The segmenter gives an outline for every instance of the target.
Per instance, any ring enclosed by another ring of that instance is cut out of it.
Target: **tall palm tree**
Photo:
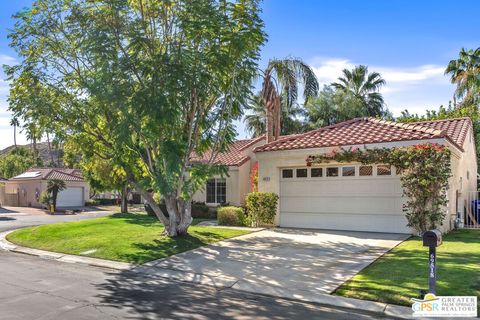
[[[338,78],[338,82],[332,83],[332,86],[338,90],[351,94],[358,99],[365,109],[363,112],[370,116],[375,116],[383,112],[384,102],[382,95],[379,92],[380,88],[386,84],[386,82],[379,73],[375,72],[368,73],[368,67],[364,65],[358,65],[351,70],[345,69],[343,71],[343,76]]]
[[[316,77],[312,69],[300,59],[292,58],[287,58],[280,60],[276,59],[270,60],[266,68],[263,73],[263,82],[261,94],[263,103],[266,109],[266,130],[267,142],[272,141],[280,136],[281,132],[281,96],[285,96],[285,104],[288,109],[297,101],[299,88],[300,83],[303,87],[303,95],[306,102],[309,98],[314,96],[318,93],[319,85]]]
[[[473,102],[480,89],[480,48],[467,50],[463,47],[459,53],[458,58],[450,61],[445,71],[445,75],[450,75],[450,82],[457,85],[454,97],[454,101],[457,98],[462,99],[462,104],[468,104]]]
[[[16,117],[12,117],[11,122],[10,120],[10,125],[14,127],[14,144],[15,148],[17,147],[17,143],[16,138],[17,127],[20,125],[19,122],[18,118]]]

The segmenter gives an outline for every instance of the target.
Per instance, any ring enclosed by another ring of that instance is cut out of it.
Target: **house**
[[[39,201],[41,193],[45,191],[47,187],[47,181],[50,179],[59,179],[65,181],[67,188],[58,194],[57,203],[57,207],[61,208],[76,207],[84,206],[89,197],[89,185],[84,179],[80,170],[75,169],[57,168],[31,168],[25,172],[12,178],[5,182],[5,201],[4,205],[31,207],[40,207],[44,206]]]
[[[228,151],[217,155],[215,161],[220,164],[228,166],[228,175],[224,177],[216,176],[212,177],[207,183],[204,189],[194,194],[193,200],[197,202],[203,202],[209,205],[213,206],[225,203],[239,206],[244,204],[246,194],[251,191],[250,180],[250,172],[252,167],[256,161],[256,157],[253,149],[266,143],[264,135],[262,137],[251,139],[237,140],[230,146]],[[206,161],[212,156],[208,153],[201,158],[195,157],[191,158],[192,163]]]
[[[463,118],[411,123],[398,123],[371,118],[358,118],[293,136],[284,138],[256,147],[253,152],[259,166],[258,177],[260,191],[279,194],[279,205],[275,223],[282,227],[332,229],[343,230],[403,233],[410,233],[402,206],[404,202],[400,180],[394,168],[381,163],[367,166],[356,163],[331,163],[306,167],[307,156],[329,153],[340,146],[345,148],[354,147],[362,148],[397,147],[407,146],[423,143],[437,143],[447,146],[452,152],[451,168],[452,172],[447,193],[449,202],[443,227],[444,231],[452,229],[457,213],[469,212],[469,195],[477,190],[477,163],[472,124],[470,118]]]

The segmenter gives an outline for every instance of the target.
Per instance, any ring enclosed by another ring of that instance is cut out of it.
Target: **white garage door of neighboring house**
[[[58,195],[57,200],[57,207],[76,207],[83,206],[83,196],[84,198],[83,192],[83,188],[81,187],[70,187],[66,189],[61,191]]]
[[[347,165],[343,166],[330,166],[306,168],[285,168],[280,171],[280,227],[310,228],[401,233],[410,233],[410,229],[406,227],[407,221],[402,210],[403,201],[400,180],[391,167],[386,165],[371,166]]]

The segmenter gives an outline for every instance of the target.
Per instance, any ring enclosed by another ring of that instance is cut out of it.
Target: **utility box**
[[[426,231],[423,235],[423,246],[430,247],[437,247],[441,245],[442,243],[442,235],[441,231],[437,229],[433,229],[433,230]]]

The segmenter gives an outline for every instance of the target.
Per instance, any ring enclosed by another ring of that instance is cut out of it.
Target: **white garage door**
[[[57,202],[57,207],[76,207],[83,206],[83,188],[81,187],[70,187],[58,193]]]
[[[402,190],[399,177],[395,175],[394,169],[386,165],[371,166],[350,165],[346,166],[330,166],[306,168],[286,168],[281,170],[280,195],[280,226],[285,227],[308,228],[403,233],[410,233],[410,229],[406,227],[407,221],[402,210],[403,201]]]

